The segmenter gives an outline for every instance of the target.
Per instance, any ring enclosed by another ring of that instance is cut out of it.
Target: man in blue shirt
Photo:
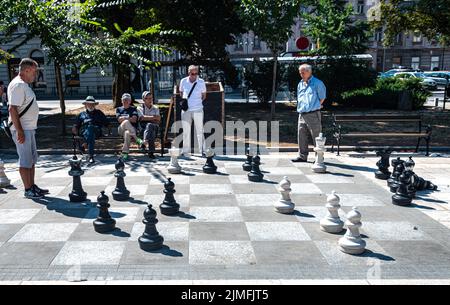
[[[321,120],[321,115],[320,110],[326,98],[326,88],[322,81],[316,78],[312,74],[312,68],[309,64],[304,64],[299,67],[300,75],[302,79],[298,84],[297,93],[297,112],[299,113],[298,124],[298,134],[299,156],[291,161],[296,162],[307,162],[308,152],[308,135],[311,134],[314,143],[316,136],[317,138],[322,131]]]

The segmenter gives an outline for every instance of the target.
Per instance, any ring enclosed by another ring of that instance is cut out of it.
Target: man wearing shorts
[[[48,194],[48,190],[42,189],[37,186],[34,181],[35,173],[35,167],[38,157],[35,136],[35,131],[37,128],[39,109],[34,92],[29,85],[35,81],[38,66],[37,62],[29,58],[23,58],[19,65],[19,73],[10,83],[8,87],[9,107],[9,121],[12,122],[11,131],[16,146],[19,159],[19,171],[25,189],[24,196],[31,199],[37,199],[41,198],[46,194]],[[29,105],[31,105],[23,115],[19,117]]]

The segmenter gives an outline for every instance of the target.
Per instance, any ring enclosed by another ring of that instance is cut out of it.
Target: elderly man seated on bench
[[[105,127],[109,125],[108,119],[102,111],[95,108],[98,104],[92,96],[88,96],[83,103],[86,109],[86,110],[80,113],[76,118],[76,122],[72,128],[72,132],[75,136],[79,135],[86,141],[82,143],[80,148],[83,153],[88,147],[89,157],[89,163],[94,163],[94,152],[95,140],[102,136],[102,127]]]
[[[155,152],[155,139],[158,133],[160,123],[161,119],[160,112],[158,108],[153,102],[153,97],[151,92],[145,91],[142,95],[142,99],[143,101],[141,107],[138,108],[139,115],[139,119],[143,132],[143,136],[144,142],[141,146],[141,149],[146,150],[146,146],[148,145],[148,155],[150,159],[155,159],[154,150]]]
[[[123,160],[128,160],[129,150],[132,138],[140,146],[144,143],[137,135],[139,128],[138,122],[139,118],[139,114],[137,108],[131,105],[132,101],[131,95],[128,93],[124,93],[122,96],[122,102],[123,106],[116,109],[116,116],[120,125],[118,128],[119,135],[123,136],[124,140],[122,151],[122,156]]]

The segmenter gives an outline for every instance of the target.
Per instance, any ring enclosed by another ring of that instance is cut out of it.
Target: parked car
[[[3,119],[8,117],[9,115],[9,113],[7,104],[0,101],[0,118]]]
[[[379,74],[379,77],[382,78],[395,77],[393,76],[397,73],[406,72],[411,72],[414,70],[407,68],[398,68],[396,69],[392,69],[387,71],[383,73],[383,72]]]
[[[450,72],[446,71],[433,71],[431,72],[424,72],[424,74],[428,77],[432,78],[436,81],[438,85],[447,87],[450,83]]]
[[[394,74],[394,77],[402,78],[403,79],[418,78],[422,80],[422,85],[426,88],[430,90],[436,90],[437,88],[437,82],[431,78],[425,76],[425,74],[418,72],[402,72]]]

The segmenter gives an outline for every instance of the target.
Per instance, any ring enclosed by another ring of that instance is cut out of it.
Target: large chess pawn
[[[162,214],[167,215],[173,215],[178,213],[180,208],[180,206],[176,201],[174,197],[175,189],[175,185],[171,180],[171,178],[168,178],[168,180],[164,185],[164,191],[165,197],[163,201],[160,205],[160,210]]]
[[[392,197],[392,203],[395,205],[403,206],[407,206],[411,204],[412,200],[408,191],[408,190],[410,186],[412,173],[410,170],[404,170],[402,174],[400,175],[399,180],[399,186],[396,192]]]
[[[0,188],[6,187],[10,186],[10,182],[11,182],[7,177],[5,173],[5,168],[4,163],[0,158]]]
[[[210,148],[209,147],[206,151],[206,156],[207,160],[205,165],[203,167],[203,172],[209,174],[213,174],[217,173],[217,167],[214,163],[213,158],[215,154],[214,150]]]
[[[399,158],[401,157],[397,157],[396,159],[392,159],[391,162],[391,166],[392,164],[393,171],[391,175],[387,181],[387,186],[390,187],[398,178],[398,176],[395,176],[399,173],[396,170],[396,168],[399,164],[405,162]]]
[[[257,155],[252,158],[252,168],[250,173],[248,173],[248,177],[249,181],[256,182],[262,182],[263,180],[264,175],[262,173],[259,166],[260,166],[260,157]]]
[[[343,237],[339,239],[338,244],[341,251],[348,254],[357,255],[361,254],[365,251],[366,243],[360,236],[360,227],[362,226],[361,219],[361,215],[357,209],[354,206],[352,210],[347,215],[347,219],[345,223],[347,227],[347,231]]]
[[[391,173],[389,171],[389,159],[392,151],[383,149],[384,150],[377,151],[377,156],[380,156],[381,158],[376,164],[379,170],[375,172],[375,176],[376,178],[381,180],[385,180],[389,179]]]
[[[182,169],[178,162],[178,157],[179,157],[181,153],[181,149],[173,147],[174,148],[169,149],[169,153],[171,157],[170,162],[170,163],[167,168],[168,172],[171,174],[180,174],[182,171]]]
[[[399,179],[401,175],[404,171],[405,169],[404,162],[401,162],[396,166],[394,175],[394,179],[390,186],[390,192],[395,193],[396,193],[400,183],[399,180]]]
[[[339,195],[338,197],[333,189],[332,193],[327,198],[327,202],[326,207],[328,210],[327,216],[320,220],[320,229],[323,231],[334,234],[339,233],[343,230],[344,223],[339,216],[340,200]]]
[[[315,145],[314,150],[316,153],[316,158],[314,163],[311,168],[313,172],[318,173],[325,173],[326,171],[326,166],[324,163],[324,154],[326,150],[325,146],[326,138],[325,136],[324,138],[322,133],[320,133],[318,137],[315,138],[316,147]]]
[[[97,218],[95,219],[93,223],[95,231],[99,233],[106,233],[115,230],[115,226],[116,222],[111,216],[109,213],[108,209],[110,206],[109,202],[109,198],[106,196],[104,190],[100,193],[102,194],[97,197],[97,203],[98,201],[97,208],[99,209],[99,213]]]
[[[247,158],[245,162],[242,166],[243,170],[249,172],[251,171],[252,165],[252,159],[254,155],[253,151],[252,151],[249,146],[246,151],[246,156]]]
[[[130,191],[128,190],[127,189],[125,185],[124,178],[126,175],[125,170],[124,172],[125,165],[122,159],[123,158],[119,158],[116,163],[115,165],[116,171],[114,175],[117,179],[116,186],[115,190],[112,193],[114,200],[119,201],[125,201],[129,199]]]
[[[69,194],[70,202],[82,202],[86,201],[87,197],[87,193],[83,190],[80,177],[84,174],[84,172],[81,168],[81,162],[82,160],[77,158],[75,154],[69,161],[71,168],[69,172],[69,175],[73,177],[73,187],[71,193]]]
[[[158,232],[156,228],[156,223],[158,223],[156,216],[156,211],[153,209],[151,204],[149,204],[143,214],[144,216],[143,222],[145,225],[145,230],[143,234],[138,238],[139,245],[142,250],[147,251],[152,251],[160,249],[163,245],[164,239]]]
[[[294,212],[295,204],[291,202],[290,194],[292,190],[290,187],[291,183],[285,175],[282,181],[281,180],[278,186],[278,190],[281,194],[281,198],[274,204],[275,210],[276,211],[283,214],[291,214]]]

